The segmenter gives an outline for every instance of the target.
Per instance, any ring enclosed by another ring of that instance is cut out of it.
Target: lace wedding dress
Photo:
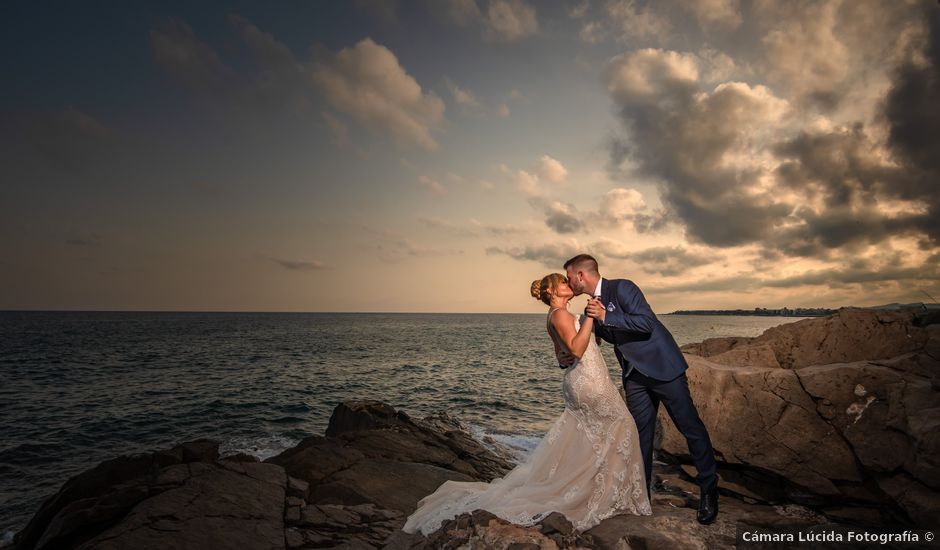
[[[424,536],[440,528],[441,523],[465,512],[483,509],[518,525],[533,525],[553,511],[563,513],[579,531],[587,530],[609,517],[623,513],[648,516],[652,513],[646,490],[646,482],[635,422],[611,379],[602,355],[592,336],[583,357],[565,371],[563,386],[565,409],[527,460],[504,476],[489,483],[447,481],[433,493],[420,501],[417,510],[408,518],[403,530],[409,533],[421,532]],[[576,329],[580,329],[580,321],[575,319]]]

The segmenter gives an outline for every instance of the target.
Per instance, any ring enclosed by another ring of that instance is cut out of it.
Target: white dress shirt
[[[598,281],[597,285],[592,296],[597,298],[599,299],[601,295],[601,287],[603,280],[601,277]]]

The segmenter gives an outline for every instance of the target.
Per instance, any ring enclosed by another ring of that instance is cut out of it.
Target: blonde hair
[[[531,295],[536,299],[540,300],[547,305],[550,305],[551,294],[557,287],[561,283],[567,280],[564,275],[557,273],[552,273],[540,279],[532,282],[530,290]]]

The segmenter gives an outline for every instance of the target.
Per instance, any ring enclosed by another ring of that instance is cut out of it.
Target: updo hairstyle
[[[552,273],[539,280],[532,281],[530,292],[533,298],[540,300],[547,305],[550,305],[551,293],[556,289],[558,285],[566,281],[566,276],[558,273]]]

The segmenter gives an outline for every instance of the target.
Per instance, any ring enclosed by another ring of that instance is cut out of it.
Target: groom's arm
[[[607,329],[627,331],[636,333],[651,334],[655,325],[655,316],[638,286],[631,281],[625,280],[617,285],[616,294],[618,307],[613,311],[606,311],[600,326]]]

